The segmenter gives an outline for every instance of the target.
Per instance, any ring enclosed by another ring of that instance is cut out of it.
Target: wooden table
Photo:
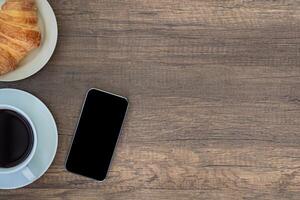
[[[0,191],[0,200],[49,199],[68,200],[73,199],[96,200],[147,200],[232,199],[300,199],[300,1],[294,0],[271,1],[267,0],[164,0],[51,0],[59,25],[59,41],[54,55],[46,67],[36,75],[23,81],[12,83],[1,83],[0,88],[9,87],[27,90],[42,99],[54,114],[59,128],[59,147],[54,163],[44,176],[33,184],[22,189],[7,191]],[[126,96],[130,99],[130,109],[107,181],[100,183],[68,173],[64,168],[64,162],[75,128],[85,93],[91,87],[96,87]]]

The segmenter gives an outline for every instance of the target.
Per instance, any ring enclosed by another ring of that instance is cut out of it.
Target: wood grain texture
[[[108,200],[126,199],[135,200],[169,199],[178,200],[201,199],[273,199],[300,199],[300,0],[281,0],[277,1],[261,0],[229,0],[225,1],[213,0],[88,0],[51,0],[59,25],[59,41],[54,55],[46,67],[36,75],[26,80],[13,83],[0,83],[0,88],[9,87],[24,89],[41,98],[49,107],[57,120],[59,131],[59,148],[54,163],[44,176],[33,184],[22,189],[7,191],[0,191],[0,200],[48,199],[67,200],[75,199]],[[107,181],[99,183],[68,173],[64,168],[64,162],[73,134],[85,93],[91,87],[97,87],[129,97],[130,107],[123,133]]]

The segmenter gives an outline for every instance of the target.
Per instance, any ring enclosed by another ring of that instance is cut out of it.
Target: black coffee
[[[0,167],[4,168],[8,168],[16,166],[24,161],[29,156],[32,149],[34,141],[34,137],[32,129],[28,121],[21,115],[16,112],[9,110],[4,109],[0,109]]]

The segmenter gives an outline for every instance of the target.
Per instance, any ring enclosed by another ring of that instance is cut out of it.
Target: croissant
[[[36,48],[40,46],[41,38],[41,34],[38,25],[37,6],[36,8],[35,0],[7,0],[2,6],[0,12],[0,76],[14,70],[17,68],[19,62],[31,51]]]

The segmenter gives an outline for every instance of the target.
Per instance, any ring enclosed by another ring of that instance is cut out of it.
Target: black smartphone
[[[102,182],[106,177],[121,130],[122,125],[125,117],[128,105],[128,100],[124,97],[97,89],[90,89],[87,94],[81,113],[81,114],[69,153],[66,162],[66,169],[71,172],[77,174],[94,179]]]

